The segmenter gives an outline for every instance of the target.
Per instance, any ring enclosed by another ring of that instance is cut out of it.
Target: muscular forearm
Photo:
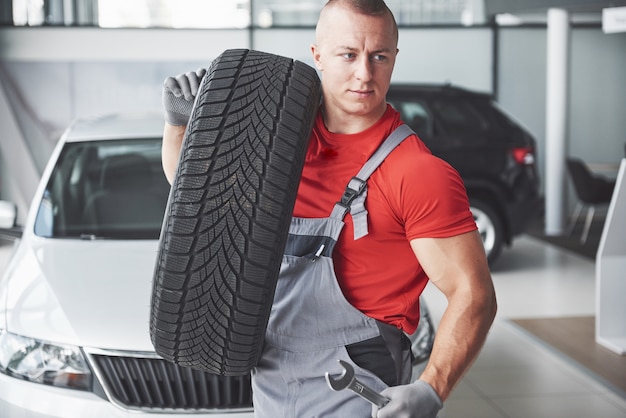
[[[432,353],[428,363],[420,378],[430,384],[439,395],[442,401],[446,400],[450,393],[477,356],[486,338],[489,329],[495,316],[496,308],[495,295],[491,287],[478,290],[474,289],[465,291],[457,288],[448,298],[448,306],[442,318],[438,327]]]
[[[162,146],[162,168],[169,183],[172,184],[176,171],[179,159],[180,150],[182,145],[186,127],[184,126],[174,126],[167,123],[166,122],[164,130]]]
[[[422,418],[434,418],[453,389],[477,355],[484,341],[495,314],[495,297],[487,275],[483,280],[487,287],[478,292],[457,289],[445,292],[448,297],[449,304],[443,317],[436,335],[434,347],[429,361],[419,380],[410,384],[390,387],[381,393],[390,399],[389,403],[382,408],[372,407],[372,417],[387,418],[407,417]]]

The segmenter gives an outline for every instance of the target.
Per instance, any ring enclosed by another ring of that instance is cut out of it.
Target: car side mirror
[[[17,206],[12,202],[0,200],[0,228],[5,229],[9,229],[15,227],[16,222],[17,218]]]
[[[14,202],[9,202],[5,200],[0,200],[0,228],[13,228],[17,219],[17,207]]]
[[[16,225],[17,217],[17,206],[12,202],[0,200],[0,238],[6,238],[11,240],[18,239],[22,236],[23,227]]]

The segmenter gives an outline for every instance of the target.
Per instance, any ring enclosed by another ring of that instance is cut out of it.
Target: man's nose
[[[372,64],[368,57],[364,57],[357,62],[356,74],[356,78],[363,81],[369,81],[372,77]]]

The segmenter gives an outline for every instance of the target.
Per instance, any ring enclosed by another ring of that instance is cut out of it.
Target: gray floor
[[[499,303],[499,311],[487,341],[479,357],[446,403],[439,418],[553,418],[626,417],[626,399],[623,393],[614,391],[584,369],[512,324],[509,319],[541,317],[588,316],[595,315],[595,262],[528,237],[516,239],[512,248],[505,250],[492,272]],[[435,288],[429,285],[426,290],[425,298],[435,320],[439,318],[445,306],[445,300]]]
[[[515,326],[508,320],[515,318],[580,316],[595,315],[595,263],[589,260],[528,237],[517,239],[512,248],[505,251],[492,272],[499,301],[498,315],[481,354],[447,402],[439,418],[587,418],[591,417],[614,418],[626,418],[626,397],[616,392],[580,367]],[[445,306],[445,298],[430,284],[426,289],[425,297],[433,318],[437,323]],[[0,269],[4,267],[11,246],[3,245],[0,249]]]

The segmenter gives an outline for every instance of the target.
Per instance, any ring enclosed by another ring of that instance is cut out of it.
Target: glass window
[[[387,5],[394,14],[398,25],[458,24],[467,23],[468,15],[472,10],[469,0],[386,0]],[[253,0],[254,24],[261,27],[282,26],[315,26],[321,8],[328,0],[305,0],[296,2],[292,0]],[[473,22],[477,19],[472,16]]]
[[[417,133],[418,137],[422,139],[429,139],[433,134],[433,129],[432,118],[426,107],[423,103],[414,101],[394,101],[389,103],[400,112],[402,120]]]
[[[155,27],[178,28],[245,28],[249,26],[250,22],[249,0],[221,0],[217,1],[197,0],[107,0],[98,2],[99,26],[112,28],[117,27]]]
[[[437,115],[441,120],[443,125],[447,131],[452,132],[483,131],[488,128],[488,123],[480,113],[467,101],[459,98],[454,100],[442,100],[436,101],[433,105]]]
[[[113,239],[158,239],[169,192],[169,186],[161,169],[161,138],[150,139],[118,140],[68,143],[63,150],[54,169],[43,196],[35,224],[35,234],[48,238]]]
[[[311,27],[316,25],[320,11],[327,0],[304,0],[300,1],[286,0],[252,0],[254,13],[254,25],[265,28],[275,26],[296,26]]]
[[[509,115],[499,106],[497,102],[490,100],[486,100],[482,101],[477,101],[475,104],[479,112],[488,120],[491,127],[495,129],[506,131],[516,127],[516,123],[513,121],[513,117]],[[521,122],[517,121],[517,125],[521,125]]]
[[[395,16],[398,25],[420,25],[443,24],[460,24],[467,23],[471,17],[472,21],[476,20],[474,16],[468,16],[472,13],[471,1],[465,0],[387,0],[386,3]]]
[[[98,26],[108,28],[146,28],[150,27],[175,28],[246,28],[250,26],[250,0],[221,0],[217,1],[203,0],[87,0],[60,1],[50,0],[12,0],[14,26],[66,25]]]
[[[13,24],[17,26],[36,26],[47,25],[70,26],[97,26],[109,28],[146,28],[150,27],[175,28],[248,28],[253,25],[260,28],[279,27],[314,27],[325,0],[155,0],[11,0],[7,14],[10,15],[12,6]],[[453,25],[485,23],[485,16],[477,16],[483,9],[481,5],[482,0],[386,0],[388,5],[400,26],[449,24]]]
[[[44,24],[44,4],[43,0],[13,0],[13,22],[15,26],[39,26]]]

